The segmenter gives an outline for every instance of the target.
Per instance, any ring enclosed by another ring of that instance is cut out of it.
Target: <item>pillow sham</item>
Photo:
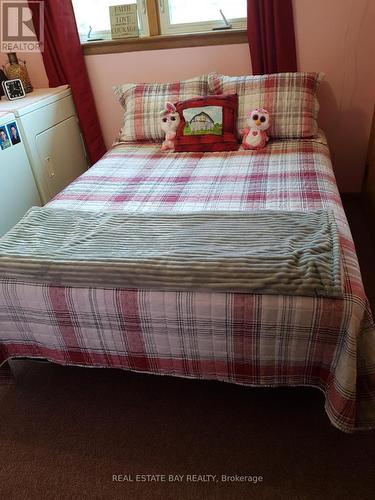
[[[124,84],[113,87],[114,92],[125,110],[122,125],[118,139],[118,142],[136,141],[141,140],[158,141],[163,139],[164,134],[160,125],[160,112],[164,107],[166,101],[174,102],[198,96],[203,96],[208,94],[208,75],[203,75],[198,77],[178,82],[161,84],[153,83]]]
[[[310,138],[316,136],[318,130],[317,119],[319,108],[317,93],[320,83],[324,76],[323,73],[305,72],[307,73],[283,73],[264,75],[242,76],[234,77],[214,74],[208,75],[209,92],[217,94],[230,93],[237,93],[239,98],[237,129],[245,129],[247,112],[256,108],[264,108],[268,110],[272,118],[272,124],[269,130],[269,136],[275,138]]]
[[[175,104],[176,110],[180,116],[180,121],[174,141],[174,150],[178,152],[189,151],[189,152],[226,151],[236,150],[240,147],[237,138],[236,127],[238,103],[238,97],[235,93],[234,95],[222,95],[208,96],[180,101]]]

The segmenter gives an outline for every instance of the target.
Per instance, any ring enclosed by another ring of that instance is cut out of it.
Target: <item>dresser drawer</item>
[[[50,104],[41,107],[33,111],[22,116],[22,121],[24,129],[30,134],[35,136],[44,131],[67,119],[72,116],[75,116],[75,109],[71,95]]]

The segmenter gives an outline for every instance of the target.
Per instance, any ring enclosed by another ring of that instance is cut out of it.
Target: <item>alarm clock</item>
[[[9,100],[14,100],[22,98],[26,96],[26,94],[22,81],[19,79],[15,79],[11,80],[7,80],[2,82],[3,89],[6,96]]]

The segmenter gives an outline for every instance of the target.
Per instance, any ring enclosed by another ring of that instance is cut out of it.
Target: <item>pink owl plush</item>
[[[177,129],[180,123],[180,117],[178,113],[174,104],[169,102],[166,102],[164,110],[160,112],[161,118],[161,127],[165,134],[165,139],[162,144],[161,150],[165,151],[169,150],[173,151],[175,146],[174,141],[176,134]]]
[[[266,130],[270,127],[271,123],[270,116],[268,111],[262,108],[258,108],[251,111],[247,114],[247,126],[242,132],[242,145],[244,149],[260,149],[264,147],[269,139],[267,135]]]

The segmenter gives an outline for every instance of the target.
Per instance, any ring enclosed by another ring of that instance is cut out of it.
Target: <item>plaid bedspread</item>
[[[121,368],[144,372],[224,381],[252,386],[314,386],[324,391],[326,411],[333,425],[346,432],[375,427],[375,329],[363,287],[353,241],[341,203],[325,142],[321,140],[273,141],[263,150],[251,153],[243,151],[220,153],[160,153],[158,144],[120,144],[54,199],[48,206],[67,209],[112,212],[159,212],[287,210],[333,209],[338,226],[343,264],[344,299],[332,298],[234,293],[136,290],[108,288],[64,287],[0,278],[0,364],[10,358],[22,357],[43,358],[62,364]]]

